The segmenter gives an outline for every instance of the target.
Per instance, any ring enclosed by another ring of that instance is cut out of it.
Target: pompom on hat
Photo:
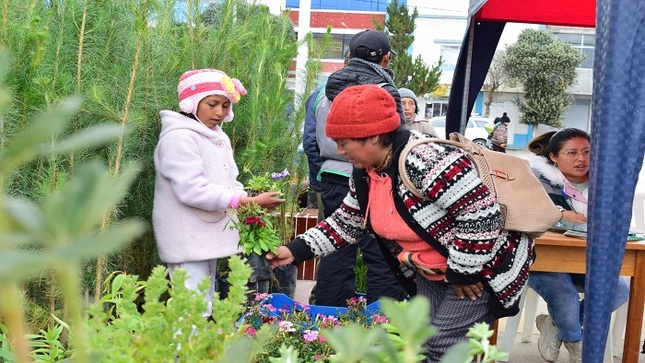
[[[213,95],[220,95],[228,98],[231,103],[235,103],[239,101],[242,95],[248,94],[246,90],[238,79],[229,77],[225,72],[214,69],[200,69],[185,72],[179,79],[178,89],[177,87],[180,110],[186,113],[196,115],[198,105],[200,101],[206,97]],[[234,116],[231,105],[228,114],[223,118],[222,122],[230,122]]]
[[[358,139],[370,137],[391,132],[397,129],[401,124],[401,118],[397,111],[395,100],[385,89],[373,84],[348,87],[337,95],[334,100],[327,118],[325,130],[327,136],[334,139],[343,138]]]

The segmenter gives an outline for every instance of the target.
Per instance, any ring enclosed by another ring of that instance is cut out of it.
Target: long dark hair
[[[558,131],[551,131],[538,136],[531,140],[528,145],[528,150],[537,155],[545,157],[550,164],[554,163],[549,157],[552,152],[555,156],[559,153],[566,142],[574,138],[584,138],[590,142],[590,135],[585,131],[575,128],[565,128]]]

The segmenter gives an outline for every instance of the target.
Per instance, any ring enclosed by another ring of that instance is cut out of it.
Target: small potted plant
[[[294,199],[293,194],[298,192],[297,188],[294,189],[292,180],[290,180],[290,172],[286,169],[278,172],[252,176],[246,184],[246,188],[251,196],[270,191],[279,191],[282,197],[287,199],[287,203],[280,206],[277,211],[269,211],[255,204],[244,204],[237,211],[238,221],[229,226],[238,230],[240,235],[239,245],[254,271],[250,278],[251,288],[257,292],[269,292],[269,282],[272,278],[273,273],[265,257],[266,252],[276,252],[278,247],[288,240],[292,230],[292,221],[287,212],[289,207],[285,204],[290,204]],[[297,271],[293,270],[294,278]]]

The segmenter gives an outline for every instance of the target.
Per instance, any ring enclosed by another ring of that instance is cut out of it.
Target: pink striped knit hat
[[[246,90],[238,79],[229,77],[225,72],[214,69],[201,69],[185,72],[179,79],[178,89],[179,106],[181,111],[195,115],[199,102],[207,96],[216,95],[220,95],[226,97],[233,103],[238,102],[242,95],[248,94]],[[223,118],[222,122],[231,122],[234,116],[231,105],[228,115]]]

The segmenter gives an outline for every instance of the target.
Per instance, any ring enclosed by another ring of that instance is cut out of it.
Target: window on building
[[[586,57],[580,62],[579,68],[586,69],[593,69],[593,62],[595,46],[595,34],[586,34],[564,33],[553,33],[556,37],[564,42],[569,44],[576,48],[579,52]]]
[[[339,10],[362,11],[377,11],[384,12],[387,10],[388,0],[313,0],[311,3],[311,9],[316,10]],[[286,0],[286,8],[298,9],[300,4],[300,0]]]
[[[460,45],[441,45],[441,56],[443,60],[443,63],[440,70],[449,71],[454,71],[456,66],[460,50]]]
[[[425,117],[427,119],[434,117],[441,116],[445,116],[447,112],[448,106],[448,101],[441,101],[438,100],[427,103],[426,102]]]
[[[331,34],[332,38],[329,45],[326,50],[322,58],[327,59],[337,59],[342,60],[344,55],[349,49],[349,43],[353,35],[351,34]],[[324,34],[320,33],[314,33],[313,36],[313,40],[319,44],[323,41]]]

